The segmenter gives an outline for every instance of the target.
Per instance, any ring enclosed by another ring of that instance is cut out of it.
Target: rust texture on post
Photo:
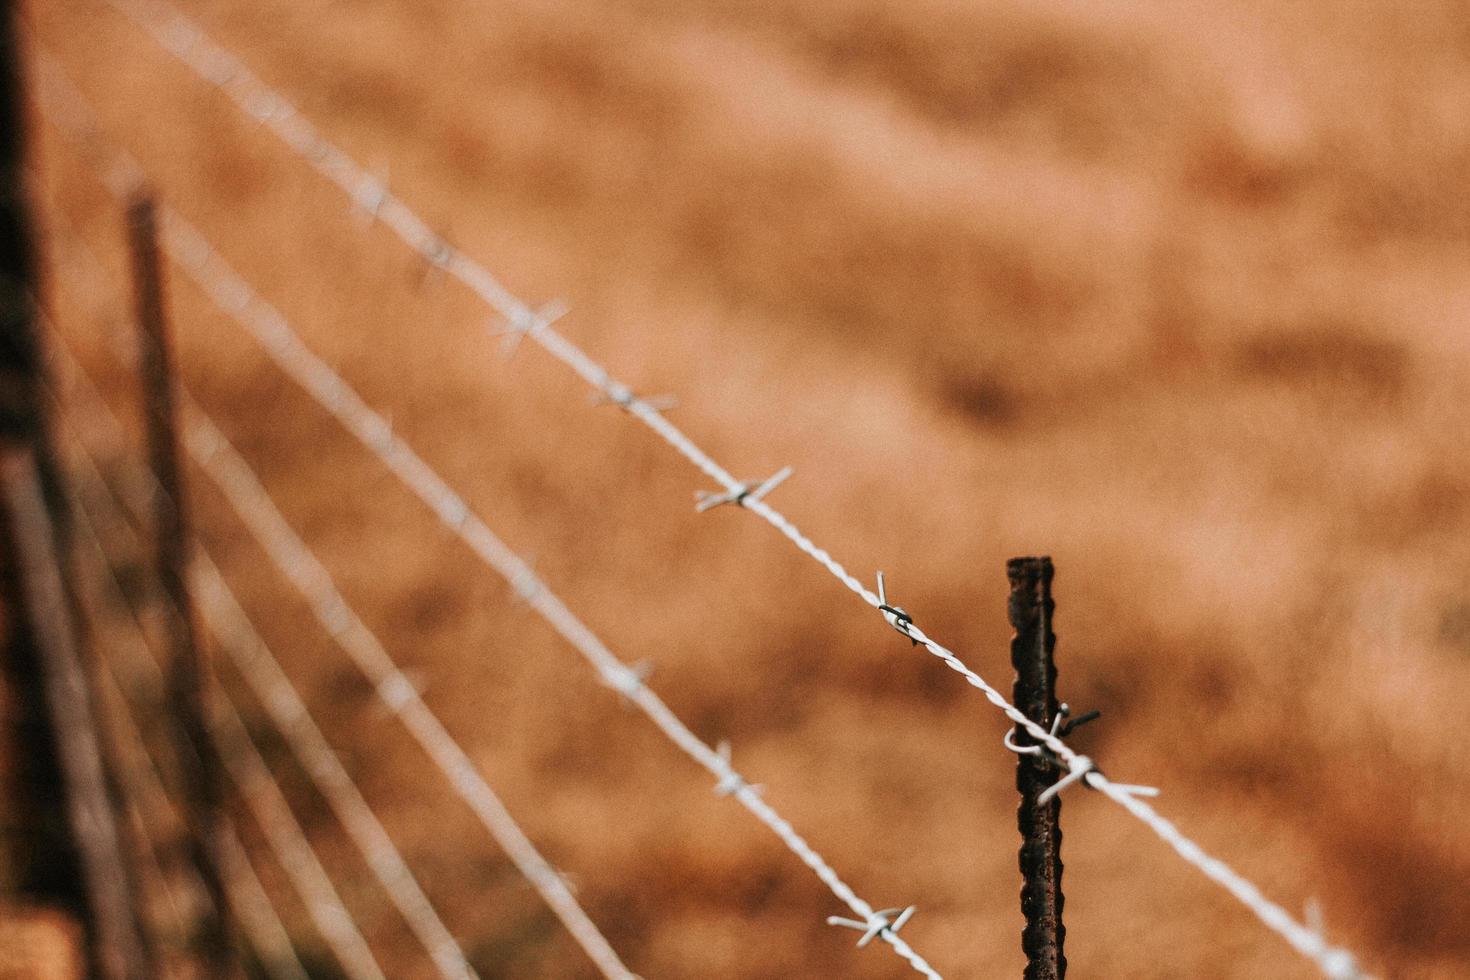
[[[187,514],[185,481],[180,463],[172,358],[157,237],[155,204],[147,193],[139,193],[129,204],[127,217],[149,461],[159,490],[154,501],[157,576],[168,605],[164,617],[168,631],[168,682],[170,702],[176,718],[175,731],[193,858],[210,900],[200,925],[199,944],[207,977],[234,976],[234,960],[220,856],[223,827],[223,796],[220,765],[207,730],[209,669],[198,633],[187,577],[191,536]]]
[[[1065,975],[1061,842],[1059,797],[1040,804],[1037,797],[1057,780],[1056,768],[1042,755],[1022,754],[1018,755],[1017,786],[1022,798],[1018,810],[1018,826],[1023,840],[1018,859],[1023,878],[1021,903],[1025,922],[1021,938],[1027,961],[1025,980],[1061,980]],[[1015,632],[1010,649],[1015,674],[1013,702],[1029,719],[1049,729],[1059,709],[1055,694],[1056,671],[1053,659],[1056,638],[1051,628],[1054,605],[1050,595],[1054,568],[1049,557],[1014,558],[1006,565],[1010,584],[1008,615]],[[1018,729],[1013,740],[1022,747],[1036,744],[1034,737]]]
[[[68,813],[86,881],[94,937],[93,968],[107,980],[141,980],[150,975],[136,920],[121,842],[113,818],[104,765],[67,594],[61,576],[55,538],[34,457],[28,449],[10,449],[0,460],[0,474],[7,517],[13,534],[27,615],[44,665],[43,678],[61,764],[66,776]]]

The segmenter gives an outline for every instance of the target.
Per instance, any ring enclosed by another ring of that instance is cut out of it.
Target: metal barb
[[[748,481],[737,484],[733,489],[723,492],[713,492],[701,491],[696,493],[697,500],[696,511],[702,513],[724,504],[732,504],[744,507],[750,501],[758,501],[762,499],[793,474],[794,470],[791,466],[787,466],[762,482]]]
[[[1092,774],[1103,775],[1101,771],[1089,756],[1075,755],[1067,761],[1068,773],[1038,796],[1038,802],[1043,804],[1049,801],[1070,785],[1079,781],[1089,788],[1095,788],[1088,777]],[[1156,787],[1133,784],[1109,783],[1115,788],[1133,797],[1158,797],[1161,791]]]
[[[606,668],[603,672],[603,683],[618,692],[625,706],[630,704],[636,692],[643,687],[654,668],[652,661],[641,660],[631,664],[620,664]]]
[[[887,600],[884,573],[880,570],[877,575],[879,602],[878,609],[883,615],[885,620],[898,632],[908,638],[916,648],[919,644],[919,640],[915,637],[911,628],[913,624],[913,618],[909,613],[900,607],[889,604]]]
[[[667,394],[651,396],[639,396],[628,386],[609,377],[599,390],[592,394],[591,400],[594,405],[612,404],[630,412],[636,403],[655,412],[662,412],[676,407],[678,403],[675,396]]]
[[[714,789],[715,793],[720,796],[731,796],[747,789],[758,795],[762,792],[763,788],[760,784],[750,784],[733,768],[730,742],[722,740],[717,745],[716,752],[723,763],[724,772],[721,776]]]
[[[1069,772],[1054,784],[1042,792],[1037,798],[1038,804],[1046,804],[1068,786],[1080,780],[1096,768],[1092,760],[1088,756],[1078,755],[1068,761]]]
[[[874,938],[884,934],[895,935],[916,911],[916,906],[910,906],[902,909],[894,908],[876,911],[865,921],[836,916],[831,916],[826,919],[828,925],[850,928],[864,933],[857,943],[858,948],[866,947]]]
[[[514,356],[524,338],[534,332],[559,320],[569,312],[569,305],[563,300],[557,299],[546,304],[538,310],[533,310],[528,307],[520,307],[509,319],[509,326],[494,335],[502,338],[500,355],[503,360],[508,361]]]

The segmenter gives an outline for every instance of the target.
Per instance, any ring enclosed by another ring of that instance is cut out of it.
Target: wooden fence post
[[[1045,755],[1018,753],[1017,787],[1021,795],[1017,823],[1023,840],[1018,859],[1023,877],[1021,902],[1025,923],[1021,939],[1027,959],[1024,980],[1063,980],[1065,973],[1061,845],[1059,796],[1041,804],[1037,797],[1057,780],[1057,771]],[[1051,600],[1052,563],[1049,557],[1014,558],[1006,565],[1010,582],[1009,619],[1016,631],[1011,644],[1011,658],[1015,673],[1013,704],[1032,721],[1049,729],[1059,709],[1055,693],[1056,672],[1053,656],[1056,638],[1050,626],[1055,603]],[[1032,736],[1019,727],[1013,736],[1015,744],[1023,749],[1037,744]]]
[[[194,859],[212,906],[205,914],[199,936],[206,977],[233,977],[236,963],[222,870],[223,798],[221,767],[208,728],[210,669],[199,639],[188,581],[191,542],[185,482],[180,462],[172,363],[158,246],[155,205],[146,190],[129,201],[127,216],[149,462],[158,487],[154,502],[157,574],[168,605],[164,615],[168,630],[169,665],[167,671],[170,703],[176,714],[176,731],[186,813]]]

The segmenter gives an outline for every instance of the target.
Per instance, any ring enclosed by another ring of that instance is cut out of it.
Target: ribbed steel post
[[[1038,802],[1039,795],[1056,781],[1059,775],[1046,756],[1038,754],[1019,754],[1016,782],[1022,799],[1018,809],[1018,825],[1022,839],[1018,862],[1022,873],[1021,906],[1025,921],[1021,940],[1027,959],[1024,980],[1062,980],[1065,972],[1061,846],[1060,797],[1054,797],[1045,803]],[[1055,693],[1056,670],[1053,658],[1056,638],[1051,628],[1054,605],[1050,594],[1054,570],[1049,557],[1023,557],[1010,560],[1006,568],[1010,582],[1009,619],[1016,632],[1011,644],[1011,658],[1015,673],[1012,702],[1031,720],[1049,729],[1059,709]],[[1014,742],[1021,747],[1036,745],[1035,739],[1022,729],[1015,733]]]

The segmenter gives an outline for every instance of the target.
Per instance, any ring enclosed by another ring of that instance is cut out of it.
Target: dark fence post
[[[220,765],[207,726],[209,668],[198,635],[188,580],[190,543],[185,482],[180,463],[174,383],[158,245],[155,207],[150,194],[142,191],[129,202],[127,216],[149,460],[159,490],[154,499],[157,574],[169,607],[165,612],[168,633],[170,702],[176,714],[176,731],[184,797],[194,859],[212,906],[201,923],[199,941],[207,977],[222,978],[234,975],[235,963],[222,870],[223,797]]]
[[[1025,923],[1021,936],[1026,959],[1025,980],[1062,980],[1065,974],[1061,844],[1059,796],[1041,804],[1037,797],[1058,779],[1056,770],[1045,754],[1018,754],[1017,787],[1021,796],[1017,823],[1023,840],[1018,859],[1023,877],[1021,902]],[[1006,565],[1010,582],[1009,619],[1016,632],[1010,648],[1014,674],[1013,703],[1031,720],[1048,729],[1057,715],[1058,705],[1055,695],[1054,634],[1050,628],[1054,606],[1051,597],[1052,563],[1049,557],[1014,558]],[[1036,745],[1036,740],[1024,730],[1016,730],[1014,743],[1022,748]]]
[[[6,620],[0,666],[16,695],[16,712],[7,721],[10,736],[21,741],[19,774],[26,798],[13,801],[23,823],[36,824],[22,876],[36,893],[52,898],[76,901],[87,926],[89,972],[107,978],[146,978],[154,974],[146,935],[139,922],[135,878],[117,826],[115,785],[99,740],[88,677],[83,629],[71,584],[69,518],[64,506],[63,479],[52,448],[38,320],[42,282],[25,179],[28,125],[17,3],[0,0],[0,430],[5,505],[0,511],[5,569],[0,575],[0,601]]]
[[[107,980],[143,980],[149,975],[121,843],[116,826],[85,673],[56,548],[56,541],[33,454],[27,449],[9,449],[0,460],[0,475],[7,518],[13,533],[27,620],[44,664],[45,693],[50,709],[59,757],[66,776],[68,810],[86,881],[92,923],[92,967]]]

